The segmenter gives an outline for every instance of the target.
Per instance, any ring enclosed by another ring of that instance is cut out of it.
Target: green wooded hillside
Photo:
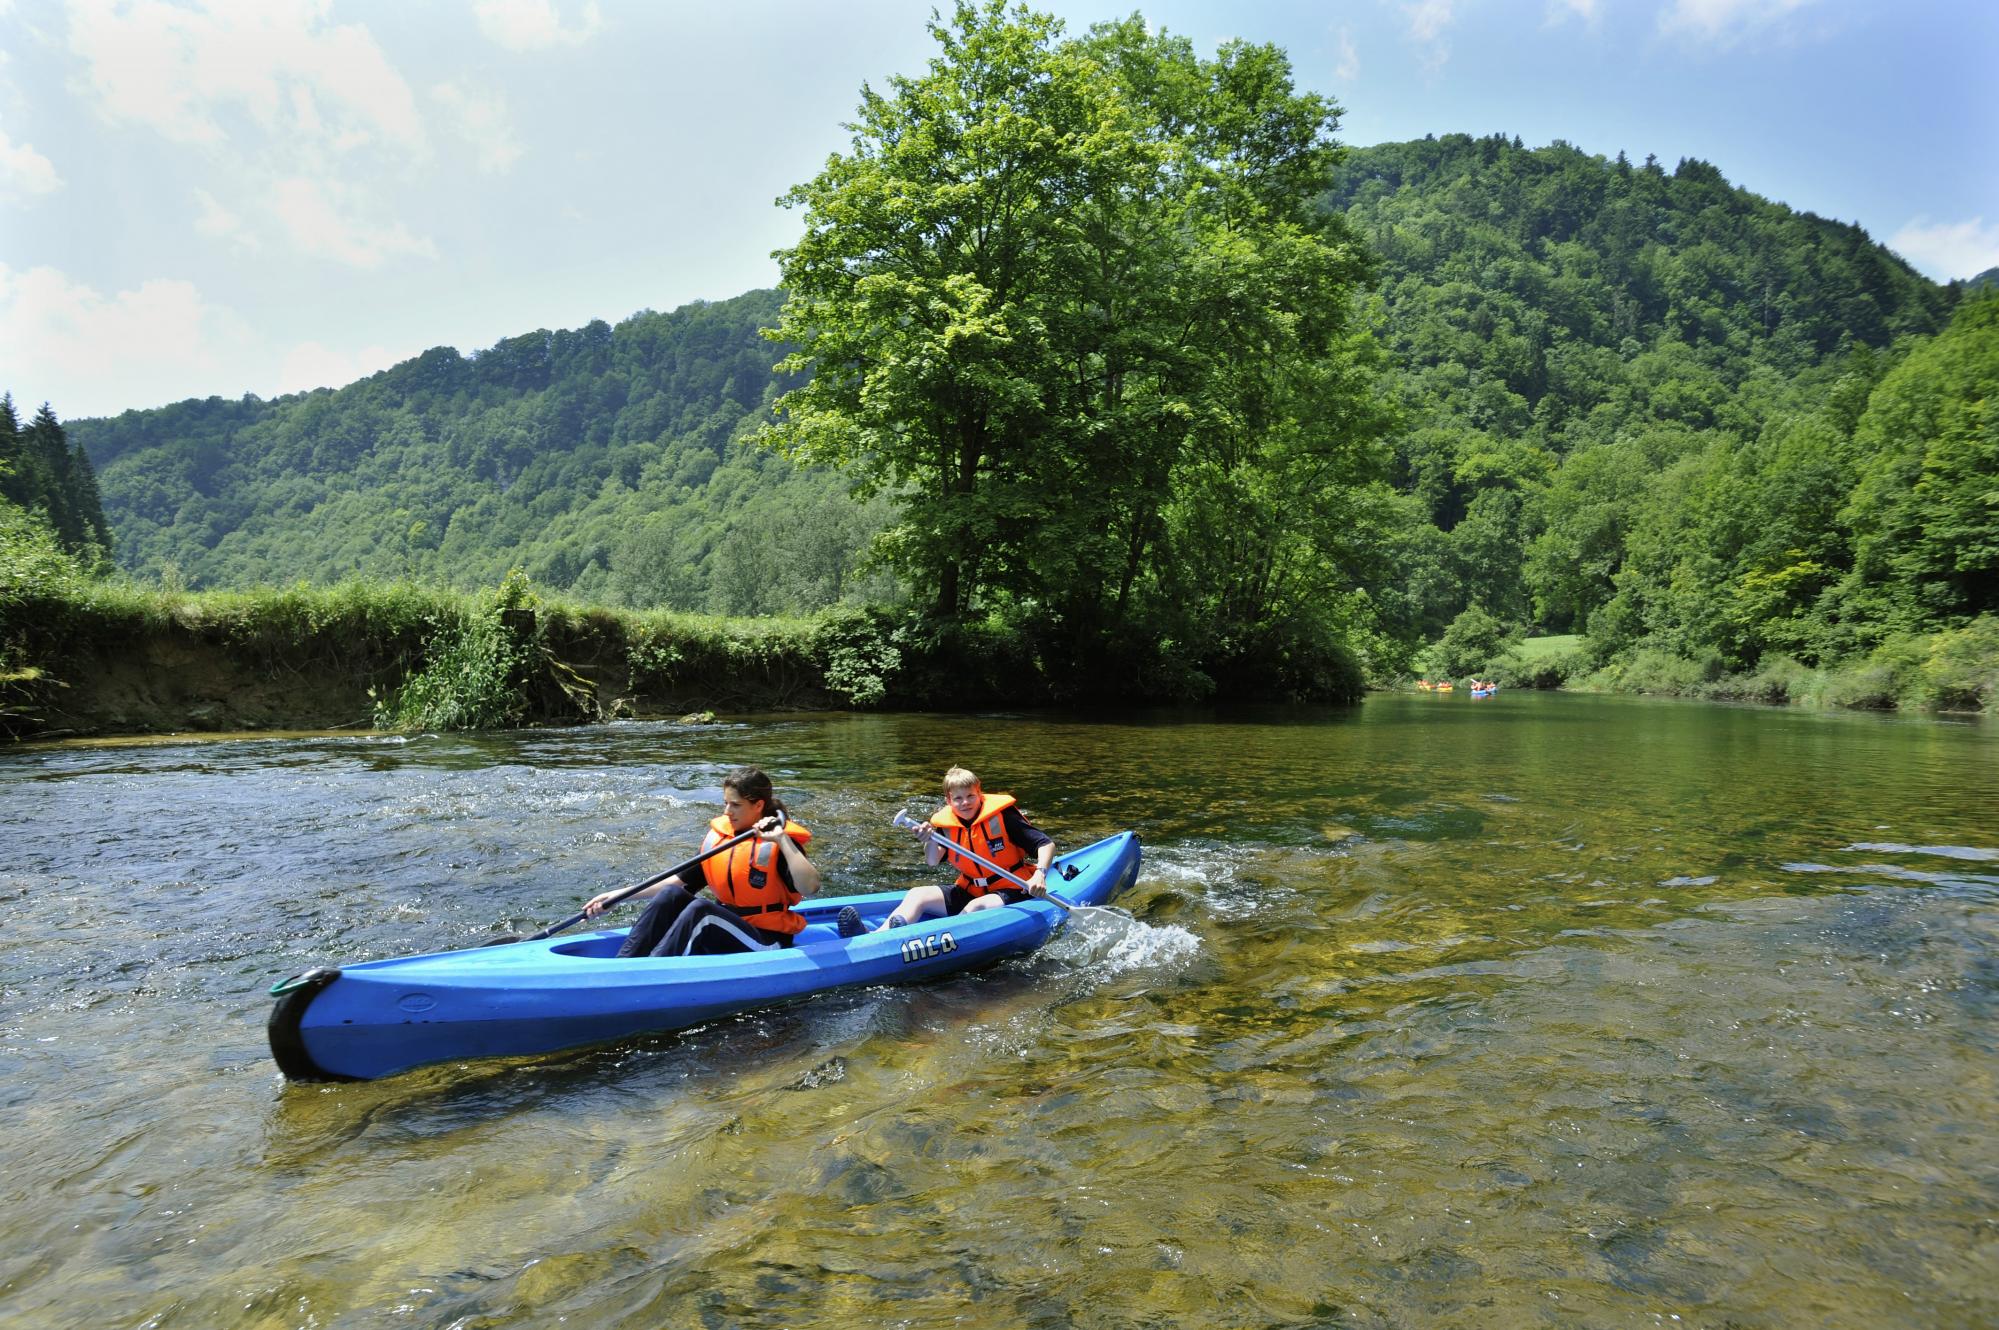
[[[1999,302],[1929,282],[1854,226],[1795,212],[1732,184],[1710,163],[1607,160],[1566,146],[1457,135],[1348,151],[1322,198],[1373,256],[1362,312],[1386,351],[1395,520],[1353,577],[1379,616],[1369,660],[1379,673],[1474,609],[1514,628],[1587,633],[1593,664],[1656,650],[1708,672],[1749,670],[1776,653],[1811,664],[1875,650],[1903,634],[1954,630],[1999,607],[1999,461],[1985,404],[1999,356]],[[784,351],[756,335],[779,322],[781,297],[761,291],[727,302],[511,339],[469,357],[442,348],[349,387],[271,402],[210,400],[69,425],[97,466],[120,564],[141,576],[220,586],[408,573],[462,586],[491,585],[514,563],[549,590],[634,606],[768,614],[891,595],[886,580],[857,581],[860,552],[894,518],[885,498],[859,506],[838,474],[798,467],[748,442],[786,383],[773,368]]]
[[[1657,163],[1595,157],[1560,143],[1529,151],[1512,138],[1452,136],[1352,151],[1326,204],[1342,212],[1378,258],[1381,335],[1400,367],[1396,483],[1419,510],[1401,566],[1406,611],[1430,638],[1470,605],[1554,632],[1580,631],[1612,594],[1625,562],[1624,532],[1646,478],[1711,445],[1733,454],[1773,423],[1818,409],[1836,383],[1847,400],[1846,431],[1901,339],[1939,332],[1959,295],[1926,280],[1856,227],[1802,214],[1731,185],[1708,163],[1684,160],[1670,173]],[[1630,466],[1610,463],[1612,446],[1638,456]]]
[[[735,442],[746,423],[761,418],[780,383],[772,367],[781,354],[757,330],[775,321],[779,299],[759,291],[732,300],[569,331],[527,333],[466,357],[442,347],[349,386],[269,401],[206,399],[70,425],[99,466],[123,568],[199,588],[406,575],[461,587],[492,586],[517,563],[541,586],[607,602],[757,615],[815,608],[861,591],[852,579],[856,553],[881,520],[847,498],[845,483]]]

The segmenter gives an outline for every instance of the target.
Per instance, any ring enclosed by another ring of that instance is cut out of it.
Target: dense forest
[[[772,367],[781,353],[758,334],[777,317],[778,297],[761,291],[726,302],[637,315],[619,324],[515,336],[469,356],[442,347],[344,388],[269,400],[208,398],[69,426],[99,465],[122,566],[138,576],[196,588],[405,576],[461,587],[491,586],[517,564],[540,586],[587,600],[751,615],[799,612],[890,589],[856,576],[856,554],[883,522],[830,473],[803,471],[739,440],[784,384]]]
[[[1452,137],[1354,151],[1327,203],[1342,212],[1379,258],[1380,333],[1400,367],[1395,487],[1419,509],[1398,562],[1408,610],[1428,638],[1473,606],[1504,622],[1588,634],[1597,661],[1645,644],[1711,669],[1748,669],[1769,649],[1812,663],[1874,647],[1889,633],[1958,624],[1995,606],[1995,513],[1984,493],[1995,462],[1989,430],[1972,421],[1999,366],[1992,300],[1973,300],[1952,317],[1962,292],[1926,281],[1855,227],[1800,214],[1729,185],[1711,164],[1610,161],[1558,144],[1532,151],[1509,139]]]
[[[1198,661],[1184,691],[1223,687],[1330,635],[1384,679],[1439,636],[1486,637],[1493,655],[1527,632],[1586,635],[1565,671],[1663,672],[1667,685],[1963,646],[1999,636],[1999,448],[1988,406],[1999,370],[1999,304],[1986,283],[1932,284],[1855,226],[1799,213],[1732,184],[1709,162],[1635,163],[1493,134],[1337,149],[1337,108],[1293,89],[1280,51],[1235,43],[1208,60],[1138,24],[1106,25],[1079,39],[961,7],[929,74],[867,95],[855,151],[794,192],[806,237],[784,256],[786,290],[509,339],[468,356],[443,347],[345,388],[265,401],[211,399],[70,424],[65,476],[100,476],[109,530],[82,497],[28,499],[139,578],[198,588],[368,576],[490,587],[517,564],[542,589],[600,603],[762,615],[857,603],[1032,625],[1052,650],[1118,634],[1182,642]],[[1016,120],[1080,114],[1127,135],[1122,157],[1023,160],[1045,192],[1005,210],[1038,226],[928,282],[899,275],[898,247],[949,229],[913,181],[980,177],[964,160],[900,160],[915,140],[1012,151],[991,138],[906,133],[954,108],[1010,98]],[[1033,93],[1081,67],[1095,78],[1041,104]],[[900,199],[920,226],[862,205],[871,193]],[[993,272],[1018,273],[1043,262],[1001,305]],[[15,438],[62,436],[49,412]],[[868,285],[842,285],[861,262],[877,265]]]

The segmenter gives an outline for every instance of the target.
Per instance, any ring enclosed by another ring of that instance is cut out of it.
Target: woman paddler
[[[704,851],[754,828],[757,835],[699,863],[703,894],[696,895],[693,884],[676,875],[632,897],[652,900],[617,954],[622,957],[702,955],[752,951],[792,945],[805,920],[792,907],[819,889],[821,875],[802,850],[812,833],[790,817],[775,796],[770,778],[754,766],[732,770],[723,780],[723,814],[712,820],[703,844]],[[616,891],[595,896],[584,906],[587,917],[599,914]]]

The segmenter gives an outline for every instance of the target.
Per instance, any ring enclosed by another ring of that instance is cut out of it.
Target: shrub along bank
[[[1890,636],[1868,654],[1813,667],[1781,654],[1766,654],[1751,671],[1730,671],[1718,655],[1695,661],[1654,648],[1610,657],[1586,636],[1532,639],[1508,647],[1460,673],[1490,678],[1509,688],[1563,688],[1575,691],[1641,694],[1835,708],[1966,713],[1999,710],[1999,616],[1985,614],[1955,628]]]

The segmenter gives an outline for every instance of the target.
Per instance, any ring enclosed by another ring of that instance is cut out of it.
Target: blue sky
[[[842,147],[861,84],[916,70],[933,53],[927,0],[471,0],[463,5],[335,0],[0,0],[0,382],[27,411],[46,400],[66,419],[208,395],[274,394],[348,382],[437,344],[469,351],[538,327],[572,327],[776,283],[770,251],[794,240],[800,220],[773,200]],[[1301,85],[1333,96],[1345,110],[1339,137],[1357,145],[1453,132],[1516,134],[1532,146],[1562,138],[1592,153],[1707,158],[1734,183],[1803,210],[1859,224],[1933,278],[1967,277],[1999,263],[1999,5],[1995,0],[1344,0],[1163,0],[1145,3],[1046,3],[1074,29],[1135,10],[1207,50],[1232,36],[1284,46]]]

